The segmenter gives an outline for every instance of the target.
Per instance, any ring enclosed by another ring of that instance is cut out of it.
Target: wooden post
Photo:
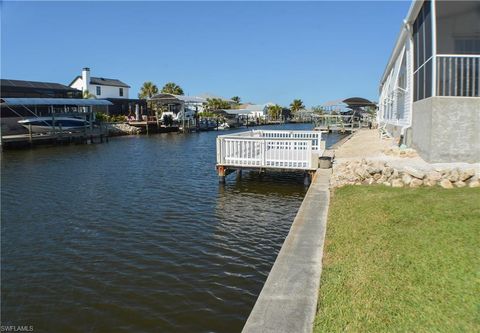
[[[305,186],[309,186],[311,182],[311,177],[309,173],[310,172],[305,172],[304,177],[304,184]]]
[[[90,112],[90,130],[92,133],[93,129],[93,106],[89,106]]]
[[[185,114],[184,112],[182,119],[182,132],[185,133]]]
[[[33,140],[32,133],[32,128],[31,124],[28,125],[29,135],[29,141],[31,145]]]
[[[221,183],[225,183],[225,178],[227,170],[224,166],[217,166],[217,170],[220,184]]]
[[[53,106],[52,109],[52,128],[53,132],[52,130],[54,137],[55,135],[55,119],[53,111]]]

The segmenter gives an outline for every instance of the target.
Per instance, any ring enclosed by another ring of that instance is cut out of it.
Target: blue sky
[[[131,97],[135,97],[143,81],[152,81],[160,87],[170,80],[182,86],[186,94],[193,95],[207,92],[227,97],[238,95],[246,102],[272,102],[287,105],[295,98],[301,98],[308,107],[339,98],[357,96],[378,100],[378,84],[410,3],[406,1],[299,2],[109,2],[1,2],[1,78],[56,82],[67,84],[86,66],[91,68],[91,75],[119,79],[132,86]]]

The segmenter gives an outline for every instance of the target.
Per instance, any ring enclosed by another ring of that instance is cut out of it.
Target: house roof
[[[272,103],[268,103],[264,104],[251,104],[246,106],[245,109],[250,111],[254,111],[263,112],[267,106],[275,105]]]
[[[394,64],[396,59],[403,48],[403,46],[407,37],[410,33],[409,31],[411,27],[418,15],[425,0],[418,0],[416,1],[412,1],[410,8],[406,17],[403,21],[402,25],[393,50],[390,56],[383,74],[380,83],[380,89],[385,81],[391,69]]]
[[[375,106],[377,105],[373,102],[367,99],[359,97],[352,97],[344,100],[342,101],[345,103],[349,106]]]
[[[113,79],[100,77],[90,77],[90,84],[100,85],[121,87],[130,88],[130,86],[121,81],[117,79]],[[82,77],[79,74],[78,76],[74,78],[72,82],[69,84],[70,86],[78,79]]]
[[[1,101],[2,106],[4,104],[12,106],[19,105],[19,106],[26,105],[43,105],[41,106],[50,105],[63,105],[86,106],[111,105],[114,105],[110,101],[99,99],[84,99],[62,98],[1,98],[0,103]]]
[[[164,100],[177,100],[186,103],[201,103],[206,102],[206,99],[201,97],[195,96],[189,96],[181,95],[169,94],[161,93],[156,95],[155,95],[150,99],[159,101]]]
[[[34,81],[16,80],[4,79],[0,79],[0,84],[2,88],[5,87],[27,88],[36,89],[42,89],[72,91],[76,91],[76,89],[58,83],[44,82]]]
[[[218,111],[220,111],[230,115],[250,115],[252,114],[252,110],[242,109],[222,109]]]
[[[332,107],[336,106],[337,107],[358,106],[375,106],[377,105],[373,102],[367,99],[359,97],[349,97],[351,98],[333,100],[331,101],[326,102],[321,106],[328,107]]]
[[[199,95],[198,96],[198,97],[206,99],[220,99],[227,102],[232,103],[236,103],[233,100],[219,96],[209,93],[203,93]]]

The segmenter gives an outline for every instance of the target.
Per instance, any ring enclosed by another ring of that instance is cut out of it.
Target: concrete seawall
[[[262,290],[242,332],[246,333],[257,332],[296,333],[312,331],[316,310],[322,265],[323,248],[325,236],[329,201],[330,197],[329,184],[332,169],[319,169],[316,173],[288,234]]]

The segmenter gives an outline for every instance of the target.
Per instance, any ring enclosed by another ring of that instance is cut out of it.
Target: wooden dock
[[[165,126],[161,125],[158,121],[154,120],[150,120],[148,121],[144,120],[142,121],[130,121],[127,123],[131,126],[132,126],[140,128],[142,132],[147,134],[156,133],[163,133],[178,132],[180,127],[176,126]]]
[[[319,115],[314,118],[314,122],[315,130],[319,131],[344,133],[348,134],[353,133],[361,128],[365,128],[369,126],[368,121],[355,119],[352,115],[333,115],[327,114],[329,115]]]
[[[1,136],[1,145],[2,149],[29,148],[42,145],[62,145],[74,143],[75,144],[88,144],[108,142],[108,131],[103,127],[100,127],[91,129],[90,128],[80,131],[73,132],[65,131],[59,131],[44,133],[31,133]]]
[[[254,130],[228,135],[222,135],[217,137],[217,170],[220,182],[224,182],[227,175],[232,172],[236,171],[240,172],[245,169],[256,170],[263,172],[267,170],[286,171],[302,171],[311,176],[319,166],[319,159],[325,149],[325,142],[321,140],[322,132],[316,131],[297,131],[275,130]]]

